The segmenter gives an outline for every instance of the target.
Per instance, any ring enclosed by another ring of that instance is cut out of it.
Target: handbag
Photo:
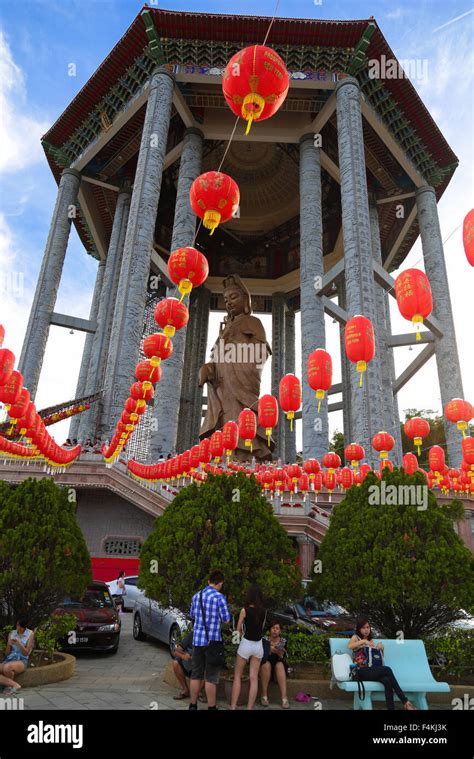
[[[332,658],[332,667],[334,679],[339,682],[349,681],[350,677],[350,670],[353,663],[351,656],[347,653],[337,651]]]
[[[200,593],[200,607],[207,639],[208,643],[206,649],[206,662],[209,666],[217,668],[218,667],[223,668],[225,665],[225,659],[224,644],[222,640],[210,640],[202,598],[203,590]]]

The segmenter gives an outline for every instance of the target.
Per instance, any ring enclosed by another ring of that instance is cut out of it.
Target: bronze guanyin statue
[[[208,399],[207,412],[200,433],[200,439],[208,437],[216,430],[221,429],[227,421],[238,421],[239,414],[245,408],[251,408],[257,415],[262,371],[267,358],[271,353],[262,322],[252,314],[251,297],[250,293],[238,275],[234,274],[224,278],[224,299],[227,315],[221,323],[218,338],[212,349],[211,361],[202,366],[199,373],[199,386],[207,384],[207,395]],[[244,446],[244,442],[240,439],[235,455],[240,460],[249,460],[252,454],[258,460],[270,459],[274,446],[272,441],[270,449],[263,429],[258,427],[256,437],[253,442],[253,454]]]

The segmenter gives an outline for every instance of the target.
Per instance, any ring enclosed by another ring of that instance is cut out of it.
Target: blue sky
[[[56,195],[56,186],[38,142],[116,43],[144,4],[130,0],[28,0],[21,2],[2,0],[0,7],[0,111],[0,319],[7,331],[5,344],[19,356]],[[440,205],[440,218],[447,259],[466,397],[474,398],[471,307],[474,274],[463,255],[460,230],[454,232],[473,203],[472,169],[474,124],[472,110],[473,72],[472,13],[468,0],[422,0],[418,2],[335,0],[289,2],[280,0],[277,15],[310,18],[347,19],[375,17],[398,59],[420,58],[428,62],[427,82],[413,82],[461,163]],[[52,327],[37,398],[39,408],[74,396],[84,336]],[[56,310],[87,318],[97,264],[86,254],[73,230],[70,240]],[[276,6],[274,1],[244,0],[231,5],[221,2],[160,2],[158,7],[179,10],[225,13],[231,9],[241,14],[272,16]],[[433,359],[418,377],[400,393],[400,409],[411,406],[439,408],[439,392]],[[397,367],[401,370],[416,354],[402,348],[397,354]],[[418,240],[405,266],[420,265],[421,248]],[[337,329],[328,321],[328,344],[337,354]],[[408,325],[394,312],[395,331],[407,332]],[[63,424],[51,429],[60,442],[67,430]],[[332,415],[331,427],[341,426],[340,416]],[[68,76],[68,64],[76,65],[76,77]],[[210,326],[214,333],[218,316]]]

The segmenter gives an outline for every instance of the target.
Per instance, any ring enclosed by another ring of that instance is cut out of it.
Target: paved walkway
[[[57,710],[61,709],[74,710],[187,710],[189,700],[174,701],[175,689],[163,682],[163,673],[170,660],[169,651],[165,645],[152,641],[134,641],[132,633],[132,614],[128,613],[122,616],[122,628],[120,645],[116,655],[78,652],[75,673],[70,679],[61,683],[20,690],[19,697],[23,698],[25,710]],[[352,701],[321,699],[321,709],[352,709]],[[314,710],[314,703],[303,704],[291,701],[291,710]],[[268,708],[283,711],[276,702]],[[217,704],[225,710],[227,704],[220,700]],[[384,709],[384,704],[377,703],[376,708]],[[265,710],[258,703],[256,709]],[[206,709],[204,704],[199,704],[199,708]]]

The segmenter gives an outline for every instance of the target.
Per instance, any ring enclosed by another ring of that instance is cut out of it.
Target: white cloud
[[[49,125],[45,122],[35,119],[33,115],[28,114],[26,102],[26,85],[24,73],[18,65],[14,62],[7,39],[4,33],[0,32],[0,172],[15,172],[43,159],[44,155],[40,143],[40,138],[47,130]]]
[[[384,14],[386,18],[393,21],[393,20],[397,20],[401,18],[406,15],[408,13],[407,9],[404,9],[400,7],[399,7],[394,10]]]

